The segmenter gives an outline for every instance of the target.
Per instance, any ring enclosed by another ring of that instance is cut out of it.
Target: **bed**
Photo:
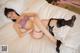
[[[41,19],[57,18],[63,18],[67,20],[71,18],[72,15],[76,15],[77,19],[76,20],[73,28],[67,27],[67,26],[60,28],[54,27],[56,28],[52,31],[54,31],[57,38],[61,38],[60,39],[63,43],[60,48],[61,52],[62,53],[79,53],[79,51],[78,51],[80,47],[80,35],[79,37],[80,33],[80,27],[79,29],[80,25],[79,23],[80,21],[80,15],[66,9],[62,8],[49,4],[44,0],[38,0],[38,2],[34,5],[32,7],[28,8],[27,4],[28,0],[26,0],[26,2],[21,0],[14,0],[14,2],[12,1],[10,1],[4,5],[4,6],[0,14],[1,14],[0,19],[0,45],[8,45],[8,53],[56,53],[55,47],[56,48],[55,44],[49,41],[47,37],[45,36],[41,39],[34,39],[29,36],[30,35],[26,33],[24,37],[21,39],[19,38],[16,32],[13,27],[13,25],[14,23],[10,21],[12,20],[6,19],[6,18],[3,13],[5,7],[11,8],[15,9],[18,13],[27,12],[37,12],[39,15]],[[20,6],[18,2],[20,1],[21,3],[21,4]],[[2,22],[3,19],[3,24]],[[17,4],[19,5],[16,5]]]

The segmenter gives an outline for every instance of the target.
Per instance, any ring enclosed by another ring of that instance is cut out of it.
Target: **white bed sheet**
[[[5,28],[0,29],[0,45],[8,45],[8,53],[56,53],[55,46],[54,44],[49,41],[47,37],[44,36],[42,39],[34,39],[30,37],[31,36],[26,33],[26,35],[21,39],[19,38],[16,32],[13,27],[13,24],[15,23],[9,23],[9,24],[4,27]]]
[[[29,9],[27,9],[28,7],[27,8],[27,3],[26,2],[29,2],[26,0],[27,1],[25,2],[24,1],[20,0],[22,5],[19,5],[19,2],[18,4],[19,0],[18,0],[16,1],[14,0],[14,2],[10,1],[13,3],[8,2],[6,6],[3,7],[7,7],[15,9],[18,13],[25,12],[33,11],[34,13],[36,11],[39,15],[41,19],[48,19],[52,17],[57,18],[63,18],[67,20],[71,18],[71,16],[75,14],[77,17],[76,23],[75,24],[73,28],[69,28],[68,31],[65,31],[65,29],[68,29],[66,27],[60,28],[59,31],[57,31],[53,30],[57,33],[54,34],[57,34],[57,38],[58,37],[63,41],[64,45],[68,46],[69,47],[73,48],[77,51],[76,49],[79,48],[80,42],[79,43],[80,39],[80,35],[79,37],[80,33],[79,30],[80,32],[80,27],[79,29],[80,25],[79,23],[80,21],[80,15],[70,11],[56,6],[51,6],[53,5],[49,4],[44,0],[39,0],[38,3],[37,3],[34,5]],[[1,29],[0,37],[1,35],[0,40],[1,40],[5,41],[3,42],[4,45],[4,43],[6,44],[8,44],[13,47],[9,47],[13,49],[11,49],[9,52],[13,51],[16,52],[20,52],[23,50],[19,51],[17,50],[19,49],[15,49],[15,51],[13,48],[17,48],[16,47],[18,44],[19,41],[21,45],[22,43],[23,45],[23,41],[26,45],[25,41],[26,37],[25,35],[25,39],[24,37],[22,40],[19,39],[16,33],[13,29],[14,28],[8,28],[11,26],[7,25],[5,27]],[[8,23],[9,22],[5,22],[5,20],[8,21],[10,20],[4,19],[3,18],[5,16],[1,16],[2,18],[0,18],[0,20],[2,23],[2,20],[4,20],[4,23]],[[9,43],[10,40],[8,39],[10,38],[12,37],[14,38],[10,41],[15,41],[13,43],[15,44],[11,45],[13,44],[10,42]],[[42,50],[44,50],[44,49],[40,48],[42,47],[38,47],[41,49],[43,49],[41,50],[41,51],[42,53],[47,52],[48,51],[44,51],[44,52]],[[49,49],[50,50],[49,53],[51,52],[55,52],[53,51],[51,51],[55,48],[51,49],[47,48],[46,50]],[[46,44],[48,42],[50,42],[45,40],[43,44],[44,46],[46,41]],[[7,32],[9,31],[5,31],[6,28],[6,30],[10,29],[12,31]],[[50,47],[54,44],[48,43],[51,44],[46,47],[50,46],[48,47]],[[40,50],[38,49],[39,50],[34,52],[37,53],[40,51]],[[21,48],[25,48],[25,46],[21,46]],[[5,36],[5,34],[7,34],[8,32],[8,36]],[[35,50],[37,49],[31,49],[31,51]],[[62,34],[64,34],[60,36],[62,37],[59,37],[61,33]],[[8,40],[8,43],[6,43],[5,42],[6,41]],[[26,49],[29,50],[27,51],[31,53],[30,50]],[[4,25],[1,23],[2,24],[2,25],[0,25],[1,26],[2,26]],[[63,50],[63,46],[61,49]],[[24,4],[26,4],[26,8],[25,5]],[[35,45],[35,43],[32,44]],[[31,46],[30,46],[31,48],[33,47]],[[56,27],[55,29],[57,30]],[[42,38],[45,39],[47,38]],[[34,42],[37,40],[33,41]],[[63,53],[65,52],[60,52]],[[18,5],[16,5],[17,3]],[[31,39],[30,41],[32,41]],[[15,42],[16,40],[16,44]],[[74,46],[75,44],[75,48]],[[25,51],[23,52],[25,53]],[[69,53],[71,53],[70,51]],[[15,32],[12,32],[13,31]]]

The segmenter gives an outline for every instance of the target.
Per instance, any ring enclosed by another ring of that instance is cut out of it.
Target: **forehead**
[[[9,13],[7,14],[12,13],[14,12],[15,14],[15,11],[12,11],[8,12]]]
[[[7,13],[7,16],[11,15],[14,11],[11,11]]]

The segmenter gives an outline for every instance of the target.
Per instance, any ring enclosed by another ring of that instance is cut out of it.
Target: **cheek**
[[[15,19],[15,16],[11,14],[9,14],[8,17],[12,19]]]
[[[12,19],[13,17],[13,15],[9,13],[7,16]]]
[[[10,18],[11,20],[11,15],[7,15],[9,19]]]

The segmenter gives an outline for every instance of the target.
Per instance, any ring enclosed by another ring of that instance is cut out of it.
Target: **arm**
[[[15,23],[14,26],[14,27],[18,34],[21,39],[24,35],[24,32],[21,31],[19,25]]]
[[[26,30],[21,28],[19,24],[20,20],[23,19],[24,15],[21,15],[21,17],[20,15],[14,25],[14,27],[18,34],[21,39],[23,37],[25,32],[26,32]]]

